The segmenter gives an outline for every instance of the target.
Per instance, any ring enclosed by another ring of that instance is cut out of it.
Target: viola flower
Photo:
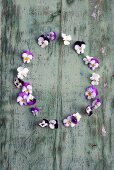
[[[74,44],[74,48],[78,55],[79,54],[83,54],[84,52],[85,47],[86,48],[85,42],[81,41],[76,41]]]
[[[83,62],[84,60],[85,64],[89,64],[91,60],[93,57],[87,56],[84,58],[83,57]]]
[[[69,45],[71,40],[72,40],[71,35],[69,35],[67,36],[66,34],[62,33],[62,37],[64,42],[64,45]]]
[[[49,121],[47,119],[43,119],[42,122],[39,123],[39,126],[43,128],[49,126]]]
[[[99,60],[96,58],[92,58],[89,64],[88,63],[88,67],[92,70],[96,70],[94,69],[98,68],[99,64]]]
[[[41,35],[38,39],[38,45],[42,47],[40,48],[45,48],[47,45],[48,47],[49,41],[48,37],[44,36],[46,35]]]
[[[86,89],[85,94],[86,98],[89,99],[94,99],[97,95],[98,97],[98,91],[96,87],[94,86],[90,86]]]
[[[91,116],[93,114],[92,110],[93,110],[91,106],[88,106],[86,109],[86,114],[87,112],[88,116]]]
[[[22,92],[25,92],[27,94],[31,94],[32,92],[32,86],[30,85],[26,85],[28,86],[23,86],[22,88]]]
[[[70,116],[69,116],[65,119],[63,121],[64,126],[69,127],[69,126],[74,127],[77,125],[81,118],[81,115],[79,113],[75,113],[73,114]]]
[[[17,101],[21,106],[26,105],[27,105],[27,96],[25,92],[23,92],[19,93],[19,96],[17,97]]]
[[[68,116],[67,118],[63,120],[63,122],[64,126],[68,127],[71,126],[71,116]]]
[[[18,73],[17,77],[22,80],[25,76],[26,78],[29,71],[28,68],[20,67],[17,68]]]
[[[25,63],[30,63],[30,62],[33,58],[33,53],[29,51],[23,51],[22,56],[24,64]]]
[[[39,114],[40,109],[37,107],[33,107],[32,106],[31,111],[33,115],[33,116],[37,116],[38,112]]]
[[[50,120],[49,123],[49,127],[52,129],[57,129],[58,127],[58,121],[56,120]]]
[[[21,88],[22,87],[24,82],[20,79],[19,78],[15,78],[14,80],[14,84],[17,88]]]
[[[47,34],[47,38],[52,41],[56,40],[57,34],[56,36],[56,32],[50,32]]]
[[[90,77],[90,80],[92,80],[91,84],[94,85],[98,85],[99,83],[100,75],[95,73],[92,73],[92,77]]]
[[[99,108],[101,105],[101,100],[98,98],[96,99],[92,102],[92,108],[95,109]]]
[[[35,97],[31,94],[30,93],[27,97],[27,105],[33,105],[37,102],[36,101]]]

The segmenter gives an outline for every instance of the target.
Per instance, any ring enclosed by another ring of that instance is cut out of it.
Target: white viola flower
[[[41,35],[38,39],[38,44],[41,48],[45,48],[47,45],[48,47],[49,41],[48,37],[44,36],[46,35]]]
[[[77,122],[79,122],[81,118],[81,116],[78,112],[72,115],[75,116],[77,120]]]
[[[23,51],[22,56],[24,64],[25,63],[30,63],[30,62],[33,58],[33,53],[29,51]]]
[[[83,62],[84,60],[85,64],[89,64],[91,60],[93,57],[87,56],[84,58],[83,57]]]
[[[32,92],[32,86],[30,85],[26,85],[28,86],[23,86],[22,88],[22,92],[25,92],[27,94],[31,94]]]
[[[83,54],[86,47],[85,42],[81,41],[76,41],[74,44],[74,48],[78,55],[79,54]]]
[[[52,129],[57,129],[58,127],[58,121],[56,120],[50,120],[49,123],[49,127]]]
[[[71,126],[71,116],[68,116],[67,118],[63,120],[63,122],[64,126],[68,127]]]
[[[69,45],[71,40],[72,40],[71,35],[67,35],[63,33],[62,32],[62,36],[64,43],[64,45]]]
[[[87,112],[88,116],[91,116],[93,114],[92,109],[92,107],[91,106],[87,106],[86,110],[86,114]]]
[[[42,122],[39,123],[39,126],[43,128],[48,126],[49,125],[49,121],[47,119],[43,119]]]
[[[26,78],[29,71],[28,68],[20,67],[17,68],[18,73],[17,77],[22,80],[25,76]]]
[[[92,77],[91,75],[90,80],[92,80],[91,84],[94,85],[98,85],[99,83],[100,75],[95,73],[92,73]]]

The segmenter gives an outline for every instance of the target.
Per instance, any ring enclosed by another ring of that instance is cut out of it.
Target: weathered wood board
[[[0,94],[0,170],[114,170],[114,111],[114,81],[112,76],[114,69],[114,47],[114,0],[0,0],[0,65],[0,78],[1,76]],[[102,107],[98,109],[93,116],[87,117],[84,110],[88,103],[84,97],[84,89],[90,84],[89,77],[91,71],[83,64],[82,59],[72,49],[72,44],[77,40],[81,40],[85,41],[87,46],[85,52],[86,55],[98,56],[100,60],[100,67],[96,72],[101,75],[101,80],[98,88],[102,99]],[[33,117],[28,108],[19,106],[16,102],[16,98],[19,92],[12,83],[15,76],[17,67],[22,65],[21,51],[28,49],[34,53],[35,58],[31,63],[27,65],[30,71],[26,80],[31,82],[33,88],[33,92],[37,97],[38,105],[41,109],[41,113],[37,117]],[[75,128],[66,128],[61,124],[58,130],[42,129],[36,125],[42,118],[57,119],[61,122],[66,116],[74,112],[79,112],[82,116],[80,124]],[[36,40],[38,36],[49,31],[55,31],[60,35],[62,32],[71,35],[73,39],[71,46],[64,46],[58,39],[56,43],[52,43],[45,49],[41,49],[37,44]],[[102,130],[103,125],[107,131],[106,136],[103,135]]]

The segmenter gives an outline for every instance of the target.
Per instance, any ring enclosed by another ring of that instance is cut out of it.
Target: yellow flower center
[[[80,47],[80,51],[82,51],[82,47]]]
[[[23,99],[20,101],[24,103],[26,101]]]
[[[70,121],[69,119],[67,122],[67,123],[69,126],[71,122]]]
[[[96,66],[94,65],[96,64],[92,64],[92,67]]]
[[[26,92],[29,92],[29,89],[26,89]]]
[[[88,96],[90,97],[92,95],[91,92],[88,92]]]
[[[25,57],[24,60],[27,61],[30,59],[27,57]]]

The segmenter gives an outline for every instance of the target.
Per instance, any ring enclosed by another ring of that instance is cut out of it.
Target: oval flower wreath
[[[19,94],[17,98],[17,102],[21,105],[19,106],[24,106],[29,105],[27,106],[32,106],[36,103],[36,99],[32,93],[32,87],[30,83],[28,82],[24,82],[23,79],[28,76],[27,75],[29,71],[28,68],[22,67],[18,67],[17,70],[18,73],[16,79],[15,77],[14,83],[17,88],[21,88],[21,92]],[[90,116],[92,115],[94,110],[98,108],[101,104],[101,100],[102,99],[98,98],[99,93],[96,87],[99,83],[100,75],[93,72],[91,78],[90,76],[91,83],[92,84],[88,86],[85,91],[85,95],[86,99],[91,101],[91,104],[86,107],[86,113]],[[56,32],[49,32],[48,34],[44,35],[44,34],[39,37],[38,40],[38,45],[42,48],[46,48],[44,47],[48,46],[50,41],[55,41],[57,37],[57,36]],[[81,118],[81,115],[78,113],[74,113],[72,114],[63,120],[63,122],[64,126],[69,127],[74,127],[77,125]],[[83,59],[83,60],[88,67],[89,68],[92,70],[94,70],[99,67],[99,59],[95,57],[87,56],[86,55]],[[57,129],[58,127],[58,121],[56,120],[51,120],[43,119],[39,124],[40,127],[48,127],[52,129]],[[80,54],[84,54],[84,49],[85,51],[86,46],[85,42],[81,41],[76,41],[74,44],[74,49],[80,56]],[[23,62],[26,63],[30,63],[30,62],[34,57],[33,53],[29,51],[25,50],[27,51],[23,51],[22,56]],[[71,40],[73,39],[70,37],[72,36],[61,33],[63,34],[61,35],[64,45],[69,45]],[[41,110],[37,107],[31,107],[31,111],[33,115],[33,116],[37,116],[40,111]]]

